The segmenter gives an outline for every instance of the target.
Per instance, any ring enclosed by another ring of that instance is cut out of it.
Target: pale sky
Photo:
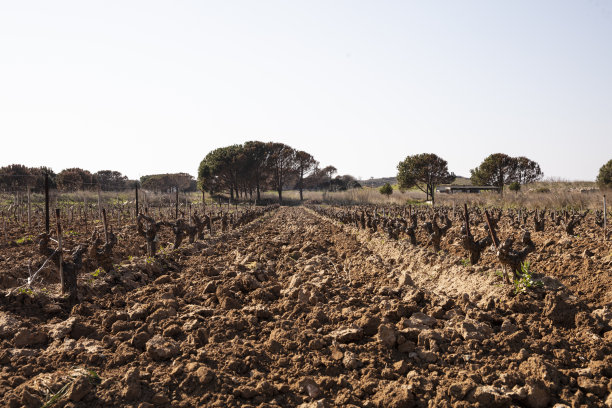
[[[183,171],[195,175],[200,161],[211,149],[248,140],[278,141],[312,153],[322,166],[333,164],[340,173],[363,178],[395,176],[397,163],[408,155],[432,151],[445,159],[454,173],[465,176],[489,154],[498,152],[526,156],[540,163],[545,176],[574,180],[594,180],[600,167],[612,157],[612,0],[470,1],[359,1],[355,0],[249,1],[30,1],[0,0],[0,164],[50,165],[56,172],[69,167],[118,170],[133,179],[145,174]]]

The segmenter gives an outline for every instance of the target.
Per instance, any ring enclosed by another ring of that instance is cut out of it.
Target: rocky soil
[[[449,242],[440,253],[379,237],[336,223],[302,207],[282,208],[240,229],[162,253],[155,260],[137,255],[125,260],[112,273],[96,275],[83,274],[79,281],[80,303],[70,307],[49,282],[47,291],[24,292],[8,291],[0,295],[0,394],[5,407],[65,406],[70,407],[292,407],[524,407],[612,407],[612,309],[602,293],[609,297],[610,287],[597,288],[586,298],[545,268],[544,286],[517,296],[493,274],[481,268],[460,266]],[[551,261],[539,252],[533,264],[549,265]]]

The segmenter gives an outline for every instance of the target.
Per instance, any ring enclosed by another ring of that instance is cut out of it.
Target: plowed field
[[[528,407],[567,406],[610,407],[612,403],[612,346],[610,286],[585,290],[587,301],[574,291],[568,277],[545,270],[544,286],[516,296],[496,275],[474,268],[463,268],[449,249],[437,253],[375,236],[332,221],[302,207],[283,207],[241,228],[151,258],[132,256],[111,273],[80,276],[78,304],[71,306],[54,294],[56,284],[48,283],[49,292],[13,292],[0,298],[0,402],[7,407],[75,406],[82,407],[352,407]],[[610,270],[600,263],[597,283],[609,282]],[[541,265],[550,265],[545,253],[539,252]],[[588,271],[575,279],[585,282]]]

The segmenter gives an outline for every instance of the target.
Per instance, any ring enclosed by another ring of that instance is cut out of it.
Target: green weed
[[[33,290],[30,288],[19,288],[18,293],[21,294],[26,294],[30,296],[33,296],[34,294]]]
[[[32,236],[25,236],[16,240],[15,241],[16,244],[21,245],[28,243],[32,243],[33,241],[31,237]]]
[[[521,264],[521,270],[517,272],[517,277],[513,278],[513,282],[515,289],[514,294],[525,293],[530,289],[543,286],[542,282],[533,279],[531,271],[529,269],[530,265],[528,261]]]

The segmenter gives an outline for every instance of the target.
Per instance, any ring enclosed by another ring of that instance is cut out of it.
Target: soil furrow
[[[511,298],[500,291],[466,291],[441,279],[427,286],[414,265],[425,266],[424,254],[398,252],[398,247],[384,242],[368,245],[360,235],[303,208],[282,208],[245,227],[212,240],[194,243],[150,263],[146,258],[135,259],[110,278],[93,286],[81,303],[66,313],[47,304],[28,314],[3,304],[0,314],[1,355],[0,391],[9,407],[39,406],[68,384],[59,406],[278,407],[293,406],[426,407],[431,406],[542,407],[562,403],[571,406],[604,406],[611,387],[610,328],[605,325],[607,310],[591,310],[561,288]]]

